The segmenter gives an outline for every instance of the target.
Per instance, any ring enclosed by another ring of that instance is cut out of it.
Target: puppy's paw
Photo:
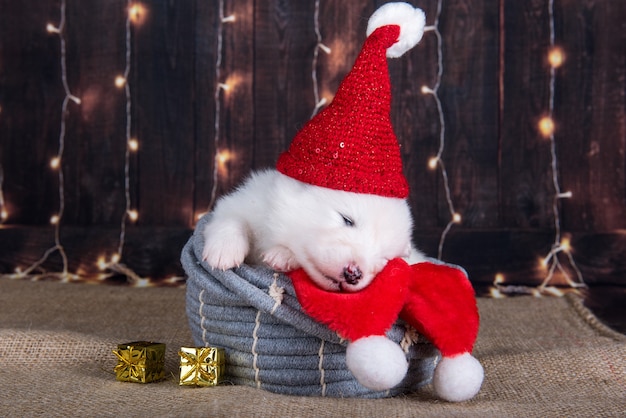
[[[242,264],[248,252],[248,247],[247,240],[242,240],[231,237],[231,238],[224,240],[211,239],[205,240],[202,257],[211,267],[218,269],[225,270],[236,267]]]
[[[294,270],[300,267],[300,266],[292,251],[285,247],[281,246],[277,246],[271,248],[263,253],[263,262],[265,263],[277,271],[286,272]]]
[[[210,266],[216,269],[226,270],[237,267],[243,263],[249,251],[249,243],[246,235],[242,231],[230,229],[230,231],[219,228],[212,228],[212,225],[208,225],[205,231],[205,239],[202,257]]]

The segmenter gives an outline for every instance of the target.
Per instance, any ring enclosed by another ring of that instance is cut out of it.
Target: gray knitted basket
[[[357,397],[378,398],[411,392],[430,382],[439,353],[434,346],[422,338],[406,338],[410,333],[401,322],[396,323],[386,335],[397,343],[403,342],[409,363],[409,371],[405,379],[397,386],[387,391],[377,392],[361,386],[346,367],[345,354],[347,342],[342,340],[332,331],[303,313],[289,278],[262,266],[243,265],[236,269],[225,271],[214,270],[201,260],[203,244],[202,232],[209,217],[205,216],[198,224],[195,232],[183,249],[181,261],[187,275],[186,308],[195,345],[223,347],[226,352],[225,380],[233,383],[252,386],[281,394],[341,397]]]

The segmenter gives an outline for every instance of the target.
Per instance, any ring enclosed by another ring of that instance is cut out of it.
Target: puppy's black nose
[[[350,265],[346,267],[345,267],[343,271],[343,275],[345,280],[347,284],[353,285],[359,282],[360,278],[361,280],[362,273],[359,267],[357,266]]]

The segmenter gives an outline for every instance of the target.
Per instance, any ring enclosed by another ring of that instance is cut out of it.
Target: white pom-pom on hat
[[[452,402],[459,402],[468,400],[474,397],[480,389],[484,378],[484,372],[483,368],[476,358],[467,352],[453,357],[443,357],[436,367],[433,378],[433,384],[436,394],[443,399]]]
[[[399,345],[384,336],[368,336],[354,341],[349,344],[346,351],[346,363],[348,368],[361,385],[371,390],[380,391],[386,390],[394,387],[400,383],[406,375],[408,368],[408,364],[405,354]]]
[[[368,36],[378,28],[389,25],[396,25],[400,26],[400,34],[399,39],[395,44],[388,48],[386,54],[388,58],[396,58],[401,56],[416,45],[421,39],[424,33],[425,21],[425,15],[422,10],[404,2],[394,2],[385,4],[376,10],[369,19],[366,34]]]

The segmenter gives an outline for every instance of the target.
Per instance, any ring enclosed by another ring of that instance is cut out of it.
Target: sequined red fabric
[[[288,150],[280,155],[277,164],[278,171],[297,180],[313,185],[351,192],[373,194],[387,197],[406,198],[409,192],[408,182],[404,176],[399,145],[391,124],[390,114],[391,104],[391,89],[385,51],[399,39],[400,27],[396,25],[387,25],[377,29],[367,38],[351,71],[341,83],[332,103],[307,123],[295,136]]]

